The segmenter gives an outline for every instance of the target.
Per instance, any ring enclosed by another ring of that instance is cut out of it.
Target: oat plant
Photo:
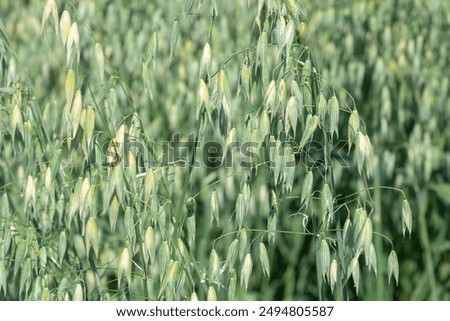
[[[121,300],[352,299],[358,295],[362,270],[376,274],[379,267],[374,243],[378,238],[390,248],[386,266],[391,287],[399,281],[399,264],[393,243],[373,221],[376,204],[373,198],[372,180],[375,158],[368,128],[351,96],[342,88],[327,85],[310,45],[316,39],[307,33],[308,21],[303,5],[295,0],[272,0],[236,3],[189,1],[122,4],[47,0],[44,6],[31,4],[31,13],[39,12],[40,22],[34,26],[39,36],[32,44],[43,50],[41,71],[25,64],[22,49],[30,44],[25,40],[17,50],[8,42],[7,27],[0,25],[0,145],[1,149],[0,168],[0,298],[7,300]],[[400,195],[403,235],[410,235],[412,229],[410,204],[400,189],[392,188],[386,192]],[[351,181],[345,190],[339,187],[339,181]]]

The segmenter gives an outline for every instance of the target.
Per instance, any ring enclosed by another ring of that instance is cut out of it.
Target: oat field
[[[251,0],[247,1],[189,0],[163,1],[75,0],[5,0],[0,2],[0,300],[450,300],[450,27],[450,3],[441,0],[369,1]]]

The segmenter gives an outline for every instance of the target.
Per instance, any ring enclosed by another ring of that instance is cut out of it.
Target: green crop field
[[[238,1],[200,0],[152,1],[86,0],[4,0],[0,2],[0,300],[450,300],[450,24],[450,2],[437,0],[419,1],[258,0]]]

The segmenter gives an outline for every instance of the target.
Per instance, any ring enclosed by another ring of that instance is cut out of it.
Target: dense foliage
[[[395,298],[418,300],[450,300],[450,207],[450,128],[448,124],[450,117],[450,57],[450,43],[446,41],[450,28],[450,3],[443,1],[337,1],[329,0],[318,3],[304,2],[311,14],[308,26],[314,53],[321,65],[323,77],[327,79],[334,85],[347,89],[358,103],[361,116],[365,119],[374,148],[374,185],[383,185],[399,187],[407,194],[413,213],[413,225],[417,227],[417,233],[407,242],[401,240],[398,214],[398,195],[374,190],[375,208],[379,215],[375,229],[381,230],[394,240],[399,252],[401,285],[395,294]],[[380,279],[367,288],[378,289],[369,297],[381,299],[386,298]]]
[[[449,26],[450,7],[436,0],[426,5],[410,0],[408,6],[372,1],[346,3],[329,0],[320,3],[274,0],[224,2],[220,1],[48,1],[3,1],[0,8],[0,300],[37,300],[332,299],[447,299],[450,279],[448,221],[450,150],[448,79],[448,43],[442,43]]]

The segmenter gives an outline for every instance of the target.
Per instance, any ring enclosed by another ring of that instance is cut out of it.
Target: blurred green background
[[[345,90],[353,97],[374,149],[374,175],[370,183],[372,196],[375,203],[374,229],[392,239],[399,259],[400,278],[398,287],[387,283],[386,258],[391,248],[381,237],[373,238],[378,251],[378,276],[362,270],[359,295],[350,295],[354,300],[450,300],[450,40],[450,2],[437,0],[355,1],[304,1],[303,5],[307,13],[307,32],[310,48],[326,86]],[[195,130],[195,111],[198,68],[204,44],[208,41],[212,23],[210,17],[212,10],[217,10],[211,43],[214,53],[228,53],[223,56],[214,56],[213,69],[248,47],[257,10],[256,1],[215,2],[205,1],[99,1],[58,1],[60,12],[64,7],[76,17],[79,26],[81,61],[78,72],[98,80],[94,46],[97,41],[104,47],[106,80],[117,88],[117,103],[122,117],[138,112],[146,133],[153,140],[167,140],[177,131],[185,138]],[[41,34],[41,19],[45,1],[0,1],[0,18],[17,58],[17,67],[27,79],[20,79],[29,83],[33,98],[42,106],[60,104],[66,75],[65,51],[49,22]],[[319,298],[315,275],[315,258],[307,238],[293,241],[287,234],[278,238],[278,249],[269,256],[275,262],[270,280],[257,281],[251,284],[249,293],[241,294],[241,298],[311,300]],[[413,215],[413,232],[410,239],[402,237],[401,212],[401,194],[381,186],[403,189],[410,203]],[[154,32],[158,32],[159,52],[148,86],[142,82],[142,66],[148,55],[149,41]],[[209,193],[198,201],[201,220],[197,228],[219,236],[222,228],[210,229],[208,214]],[[194,194],[203,191],[215,178],[201,169],[189,187]],[[240,62],[231,60],[228,69],[229,88],[238,87]],[[262,216],[268,216],[267,195],[263,193],[249,205]],[[344,172],[337,182],[339,192],[353,191],[357,183],[346,177]],[[234,194],[241,179],[229,179],[221,199]],[[0,190],[5,191],[9,180],[6,168],[0,165]],[[174,21],[178,21],[179,35],[172,54],[170,44]],[[287,218],[279,223],[280,228],[301,228],[301,223]],[[209,238],[199,239],[198,248],[209,248]],[[20,198],[10,200],[12,208],[20,208]],[[249,108],[243,100],[237,97],[233,104]],[[27,155],[16,155],[14,162],[21,163]],[[295,203],[284,209],[289,213],[296,212]],[[104,90],[100,86],[89,89],[99,94]],[[0,126],[9,126],[5,117]],[[12,193],[18,195],[22,192],[17,188]],[[119,121],[111,126],[117,129]],[[333,298],[329,292],[324,298]],[[174,190],[186,188],[178,185]]]

